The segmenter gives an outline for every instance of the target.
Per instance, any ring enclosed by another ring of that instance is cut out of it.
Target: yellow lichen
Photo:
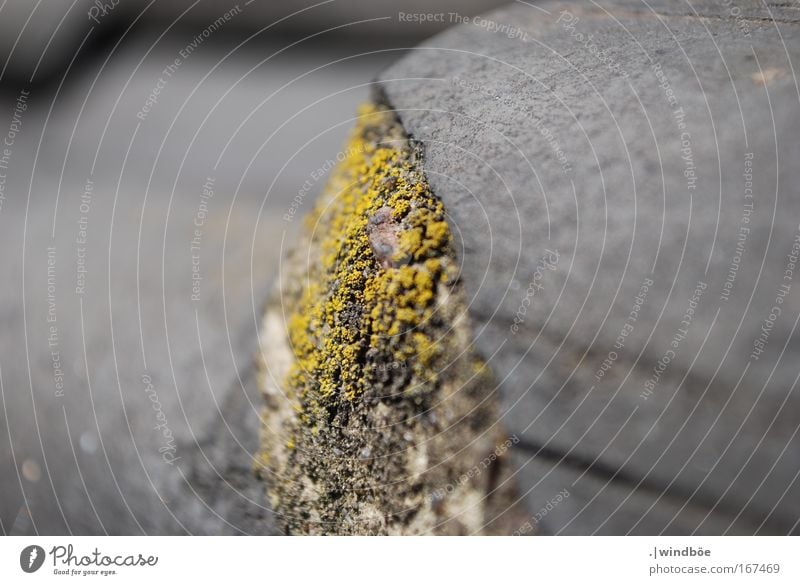
[[[442,203],[434,197],[419,167],[417,150],[403,134],[391,112],[369,103],[360,109],[358,123],[349,140],[344,160],[335,168],[319,204],[307,221],[319,253],[318,261],[309,267],[308,283],[289,319],[289,337],[295,359],[286,384],[300,406],[301,418],[313,429],[337,400],[355,400],[374,384],[374,363],[407,363],[417,383],[436,380],[431,367],[442,351],[439,341],[431,334],[438,288],[452,282],[453,275],[451,238]],[[383,264],[374,253],[369,236],[370,219],[382,208],[391,208],[391,221],[397,225],[396,250]]]
[[[266,403],[262,426],[262,453],[254,465],[268,486],[271,505],[285,532],[299,534],[393,534],[510,532],[522,522],[512,512],[502,524],[496,521],[520,500],[499,457],[490,474],[464,482],[459,480],[503,440],[488,367],[471,350],[471,327],[443,205],[431,192],[422,172],[421,149],[405,134],[399,121],[382,106],[364,106],[340,164],[335,168],[318,205],[310,215],[301,247],[292,253],[281,278],[280,299],[270,301],[265,318],[260,380]],[[459,484],[455,492],[440,497],[444,486]],[[288,323],[288,337],[280,326]]]

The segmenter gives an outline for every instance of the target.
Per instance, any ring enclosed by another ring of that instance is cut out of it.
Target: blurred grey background
[[[0,4],[0,202],[2,349],[0,353],[0,531],[5,534],[271,533],[270,512],[251,471],[257,439],[259,405],[252,362],[261,305],[277,274],[281,249],[301,225],[301,217],[325,181],[319,170],[340,151],[358,103],[367,97],[375,75],[412,45],[446,27],[450,22],[402,22],[401,12],[477,14],[500,3],[492,0],[275,2],[270,1],[4,0]],[[297,195],[296,215],[285,221]]]

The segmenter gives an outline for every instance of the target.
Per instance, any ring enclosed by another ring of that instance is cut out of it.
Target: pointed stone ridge
[[[281,279],[283,285],[267,308],[261,338],[261,385],[265,398],[260,472],[280,523],[289,534],[456,534],[509,533],[520,522],[507,462],[513,439],[506,436],[498,422],[496,387],[487,369],[470,347],[471,334],[451,236],[442,202],[432,194],[421,168],[422,150],[408,138],[393,113],[381,104],[367,104],[360,109],[358,122],[318,205],[307,219],[305,241],[294,252]]]

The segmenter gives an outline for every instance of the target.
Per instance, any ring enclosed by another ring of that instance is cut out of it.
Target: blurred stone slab
[[[752,534],[753,530],[733,522],[728,511],[710,511],[703,504],[691,503],[671,493],[626,481],[618,475],[582,471],[569,463],[554,459],[543,458],[522,451],[517,453],[518,479],[529,491],[525,496],[531,516],[528,521],[541,535],[653,535],[687,535]]]
[[[60,76],[82,44],[91,48],[111,40],[124,31],[159,36],[168,28],[172,39],[185,38],[189,43],[199,38],[204,45],[210,36],[219,33],[238,43],[254,39],[258,43],[278,37],[289,39],[285,44],[306,38],[333,42],[332,53],[337,52],[337,46],[360,46],[365,54],[376,48],[384,49],[411,45],[448,27],[463,15],[470,16],[503,4],[503,0],[439,0],[433,4],[420,0],[408,0],[401,5],[387,0],[374,1],[366,4],[360,0],[337,0],[336,4],[307,0],[285,3],[227,0],[201,4],[193,0],[174,0],[162,3],[145,0],[76,0],[67,4],[56,0],[5,0],[0,7],[0,79],[33,80],[41,81]]]
[[[252,373],[262,304],[278,272],[281,253],[300,224],[300,216],[326,178],[310,181],[311,174],[335,157],[360,99],[367,95],[371,75],[390,54],[318,68],[337,55],[308,50],[265,61],[280,45],[223,56],[236,46],[220,34],[181,65],[160,94],[158,103],[143,120],[136,117],[165,68],[185,44],[184,38],[168,37],[154,47],[140,37],[123,41],[104,68],[100,58],[71,73],[62,86],[8,85],[0,103],[0,140],[6,136],[20,89],[28,88],[30,96],[7,168],[0,214],[0,267],[8,277],[0,280],[4,335],[0,362],[4,412],[0,419],[0,529],[9,534],[91,534],[270,533],[273,529],[262,486],[250,469],[258,446],[260,400]],[[282,219],[296,205],[296,221]],[[302,188],[306,196],[292,202]]]
[[[454,232],[461,237],[464,283],[471,296],[476,345],[498,374],[510,431],[522,434],[528,443],[624,472],[625,476],[672,489],[724,511],[737,532],[755,531],[766,517],[772,532],[796,531],[800,510],[800,463],[797,323],[800,307],[795,261],[800,199],[797,161],[800,156],[800,100],[792,65],[800,53],[798,10],[781,3],[742,2],[738,18],[715,2],[697,3],[696,12],[672,2],[602,1],[595,5],[553,2],[516,4],[455,28],[422,45],[382,75],[382,90],[409,132],[425,145],[427,178],[448,207]],[[578,532],[593,532],[599,517],[583,515],[571,527]],[[664,524],[649,515],[637,526],[642,532],[660,532]],[[629,524],[612,520],[604,528],[624,532]]]
[[[174,223],[163,225],[169,215],[162,199],[148,205],[147,211],[135,208],[142,200],[130,193],[118,200],[115,213],[119,223],[111,222],[112,196],[102,201],[99,191],[89,222],[85,293],[76,295],[77,272],[74,222],[64,218],[55,240],[48,242],[52,216],[35,205],[27,224],[25,295],[14,289],[4,294],[7,307],[17,306],[19,321],[9,328],[19,334],[3,352],[4,436],[8,436],[18,464],[4,475],[4,483],[15,484],[23,461],[33,461],[41,470],[35,481],[21,477],[31,517],[27,532],[88,534],[198,533],[238,532],[238,512],[228,514],[233,501],[246,498],[250,506],[265,513],[266,503],[250,469],[257,446],[259,399],[252,376],[252,349],[256,336],[252,315],[269,285],[277,258],[256,263],[255,274],[263,284],[250,288],[250,237],[231,243],[224,226],[239,234],[249,234],[264,250],[273,246],[269,226],[256,227],[257,208],[251,204],[238,205],[229,219],[221,195],[202,234],[200,301],[192,301],[192,261],[189,244],[194,234],[195,201],[173,206]],[[20,244],[23,235],[11,228],[2,235],[10,251]],[[55,269],[49,284],[47,247],[55,249]],[[253,480],[246,496],[241,476]],[[54,283],[53,305],[48,301],[48,287]],[[269,530],[269,523],[262,522],[258,532]],[[23,260],[14,253],[5,262]],[[6,267],[19,275],[20,265]],[[137,218],[143,217],[142,237]]]

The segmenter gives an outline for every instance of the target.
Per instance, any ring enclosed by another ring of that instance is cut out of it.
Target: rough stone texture
[[[520,438],[506,436],[500,423],[496,385],[470,346],[470,327],[443,204],[432,195],[421,171],[420,149],[405,134],[395,116],[379,105],[367,104],[359,110],[359,120],[314,212],[307,219],[306,236],[287,260],[280,287],[268,305],[262,328],[260,384],[264,394],[262,472],[279,527],[291,534],[509,534],[526,517],[509,474],[510,449]]]
[[[381,87],[409,133],[426,147],[425,171],[435,193],[445,202],[453,230],[462,240],[463,281],[470,299],[476,346],[502,380],[508,429],[525,437],[525,448],[518,451],[519,476],[533,513],[564,487],[578,495],[548,517],[548,532],[629,532],[797,532],[800,513],[797,365],[796,325],[800,310],[796,269],[784,281],[800,219],[800,101],[793,65],[800,51],[800,9],[787,3],[735,2],[741,13],[733,13],[720,2],[604,1],[595,3],[520,3],[446,32],[423,44],[382,75]],[[761,356],[750,356],[773,307],[780,309]],[[557,270],[536,269],[547,249],[559,252]],[[745,164],[752,152],[752,199],[746,199]],[[489,31],[485,22],[520,28],[514,35]],[[634,321],[628,318],[648,279],[652,280]],[[739,266],[728,290],[725,285],[732,262]],[[612,351],[616,352],[603,376],[595,376]],[[692,308],[689,331],[681,322]],[[560,479],[541,482],[544,471]],[[671,363],[654,372],[665,355]],[[526,294],[531,304],[522,315]]]

